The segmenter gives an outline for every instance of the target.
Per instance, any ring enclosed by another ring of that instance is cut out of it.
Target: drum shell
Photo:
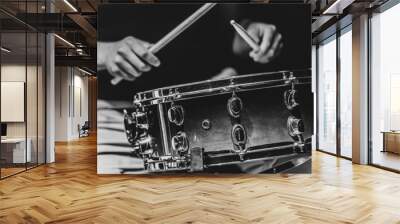
[[[157,141],[164,144],[157,144],[157,150],[160,155],[174,155],[171,142],[172,137],[179,132],[185,132],[189,141],[189,148],[199,147],[204,148],[205,152],[212,151],[230,150],[234,149],[231,137],[232,127],[236,124],[240,124],[245,128],[247,135],[246,148],[257,147],[262,147],[262,145],[281,142],[294,142],[288,133],[287,122],[288,118],[292,115],[303,120],[305,128],[303,135],[305,139],[311,137],[313,130],[313,97],[310,84],[295,85],[298,106],[292,110],[289,110],[284,103],[284,91],[291,89],[291,85],[279,86],[261,89],[257,89],[239,92],[234,94],[242,100],[243,108],[238,118],[233,118],[229,113],[227,107],[228,100],[233,96],[233,92],[228,92],[223,94],[206,96],[188,99],[148,106],[146,108],[151,114],[152,122],[156,128],[152,128],[151,135],[156,137]],[[177,125],[169,121],[168,116],[168,110],[174,105],[179,105],[183,107],[184,111],[184,121],[182,125]],[[201,124],[206,120],[210,121],[211,125],[209,129],[205,129]],[[165,124],[165,130],[162,130],[161,123]],[[166,141],[161,141],[162,136],[166,136]]]

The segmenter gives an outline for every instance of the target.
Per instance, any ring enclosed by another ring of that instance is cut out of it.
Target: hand
[[[252,50],[248,44],[237,34],[235,36],[233,46],[234,53],[241,54],[245,52],[249,52],[249,56],[256,62],[264,64],[268,63],[278,56],[280,52],[283,47],[282,36],[277,30],[275,26],[271,24],[261,23],[255,22],[249,24],[246,29],[249,34],[256,42],[260,46],[259,50]]]
[[[103,42],[98,42],[97,63],[99,70],[104,69],[108,71],[110,75],[116,77],[120,77],[126,80],[130,81],[134,81],[138,77],[144,72],[149,72],[153,67],[157,67],[161,64],[159,60],[153,53],[149,51],[151,44],[133,37],[129,36],[119,41],[107,43]]]
[[[255,62],[264,63],[268,63],[278,56],[283,46],[282,36],[277,30],[275,26],[273,25],[262,23],[252,23],[248,26],[247,31],[251,37],[252,36],[255,41],[259,44],[260,48],[258,51],[252,50],[249,55]]]
[[[209,80],[216,80],[223,79],[235,76],[239,75],[238,74],[238,73],[234,68],[230,67],[225,67],[227,68],[224,68],[221,72],[217,74],[210,78],[212,79]]]

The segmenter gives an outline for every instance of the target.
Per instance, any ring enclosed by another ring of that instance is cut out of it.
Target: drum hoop
[[[151,105],[178,100],[193,98],[197,97],[214,95],[226,93],[234,91],[237,92],[252,90],[257,88],[257,86],[265,86],[260,88],[266,88],[284,86],[288,85],[294,82],[296,84],[306,84],[310,83],[311,77],[309,74],[309,70],[301,70],[300,73],[295,71],[285,71],[273,72],[250,74],[215,80],[209,80],[190,83],[165,87],[147,91],[137,93],[134,98],[134,104],[145,105]],[[267,75],[282,75],[282,78],[251,82],[247,82],[235,83],[235,81],[253,77],[269,76]],[[218,82],[226,82],[225,85],[188,91],[182,91],[182,88],[185,88],[196,85],[217,83]]]

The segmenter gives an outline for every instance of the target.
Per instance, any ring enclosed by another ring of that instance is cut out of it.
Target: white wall
[[[22,64],[3,64],[1,67],[1,81],[4,82],[25,82],[26,70],[25,64],[21,65]],[[8,133],[9,137],[21,137],[25,136],[25,126],[24,122],[8,122]],[[1,108],[1,110],[5,110],[8,108]],[[24,108],[21,109],[24,110]],[[30,69],[29,67],[28,70]]]
[[[85,121],[88,121],[88,78],[81,72],[78,69],[70,67],[56,67],[56,76],[55,107],[55,116],[56,124],[55,141],[70,141],[79,138],[78,125],[83,125]]]
[[[68,69],[67,67],[56,67],[55,70],[55,141],[68,141],[68,129],[69,105],[68,100],[69,102],[69,95],[68,97],[70,79]]]
[[[6,81],[15,82],[13,81],[22,82],[26,82],[25,78],[26,74],[26,69],[25,64],[21,65],[22,64],[3,64],[1,67],[1,81],[3,81],[8,82]],[[10,137],[24,137],[25,135],[25,126],[26,126],[25,122],[7,122],[7,136]],[[1,108],[1,110],[5,110],[7,108]],[[28,65],[28,70],[32,69],[31,68],[30,69]]]
[[[88,121],[88,77],[86,76],[81,76],[84,74],[80,72],[81,71],[75,69],[74,72],[74,98],[75,102],[74,111],[75,109],[74,117],[72,125],[73,129],[72,132],[74,136],[78,136],[78,130],[77,128],[78,124],[83,125],[85,121]]]

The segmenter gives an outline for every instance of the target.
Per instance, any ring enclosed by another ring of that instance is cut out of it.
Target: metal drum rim
[[[310,70],[308,69],[301,70],[288,70],[273,72],[257,73],[242,75],[215,80],[208,80],[177,85],[169,86],[141,92],[134,95],[134,104],[141,104],[143,103],[152,105],[176,100],[185,97],[197,94],[202,95],[212,95],[218,92],[231,92],[233,88],[238,88],[243,87],[247,88],[258,85],[267,84],[272,84],[276,83],[279,87],[285,82],[304,79],[304,78],[311,79]],[[282,78],[274,77],[276,79],[267,79],[260,81],[254,82],[242,81],[249,78],[260,77],[269,77],[272,75],[282,75]],[[184,91],[180,92],[180,89],[203,84],[208,86],[208,88],[200,88],[196,90]],[[217,87],[210,87],[213,83]],[[169,94],[163,94],[168,90]],[[217,83],[223,83],[218,86]],[[147,95],[151,95],[151,97],[146,97]],[[285,77],[289,75],[292,77]]]

